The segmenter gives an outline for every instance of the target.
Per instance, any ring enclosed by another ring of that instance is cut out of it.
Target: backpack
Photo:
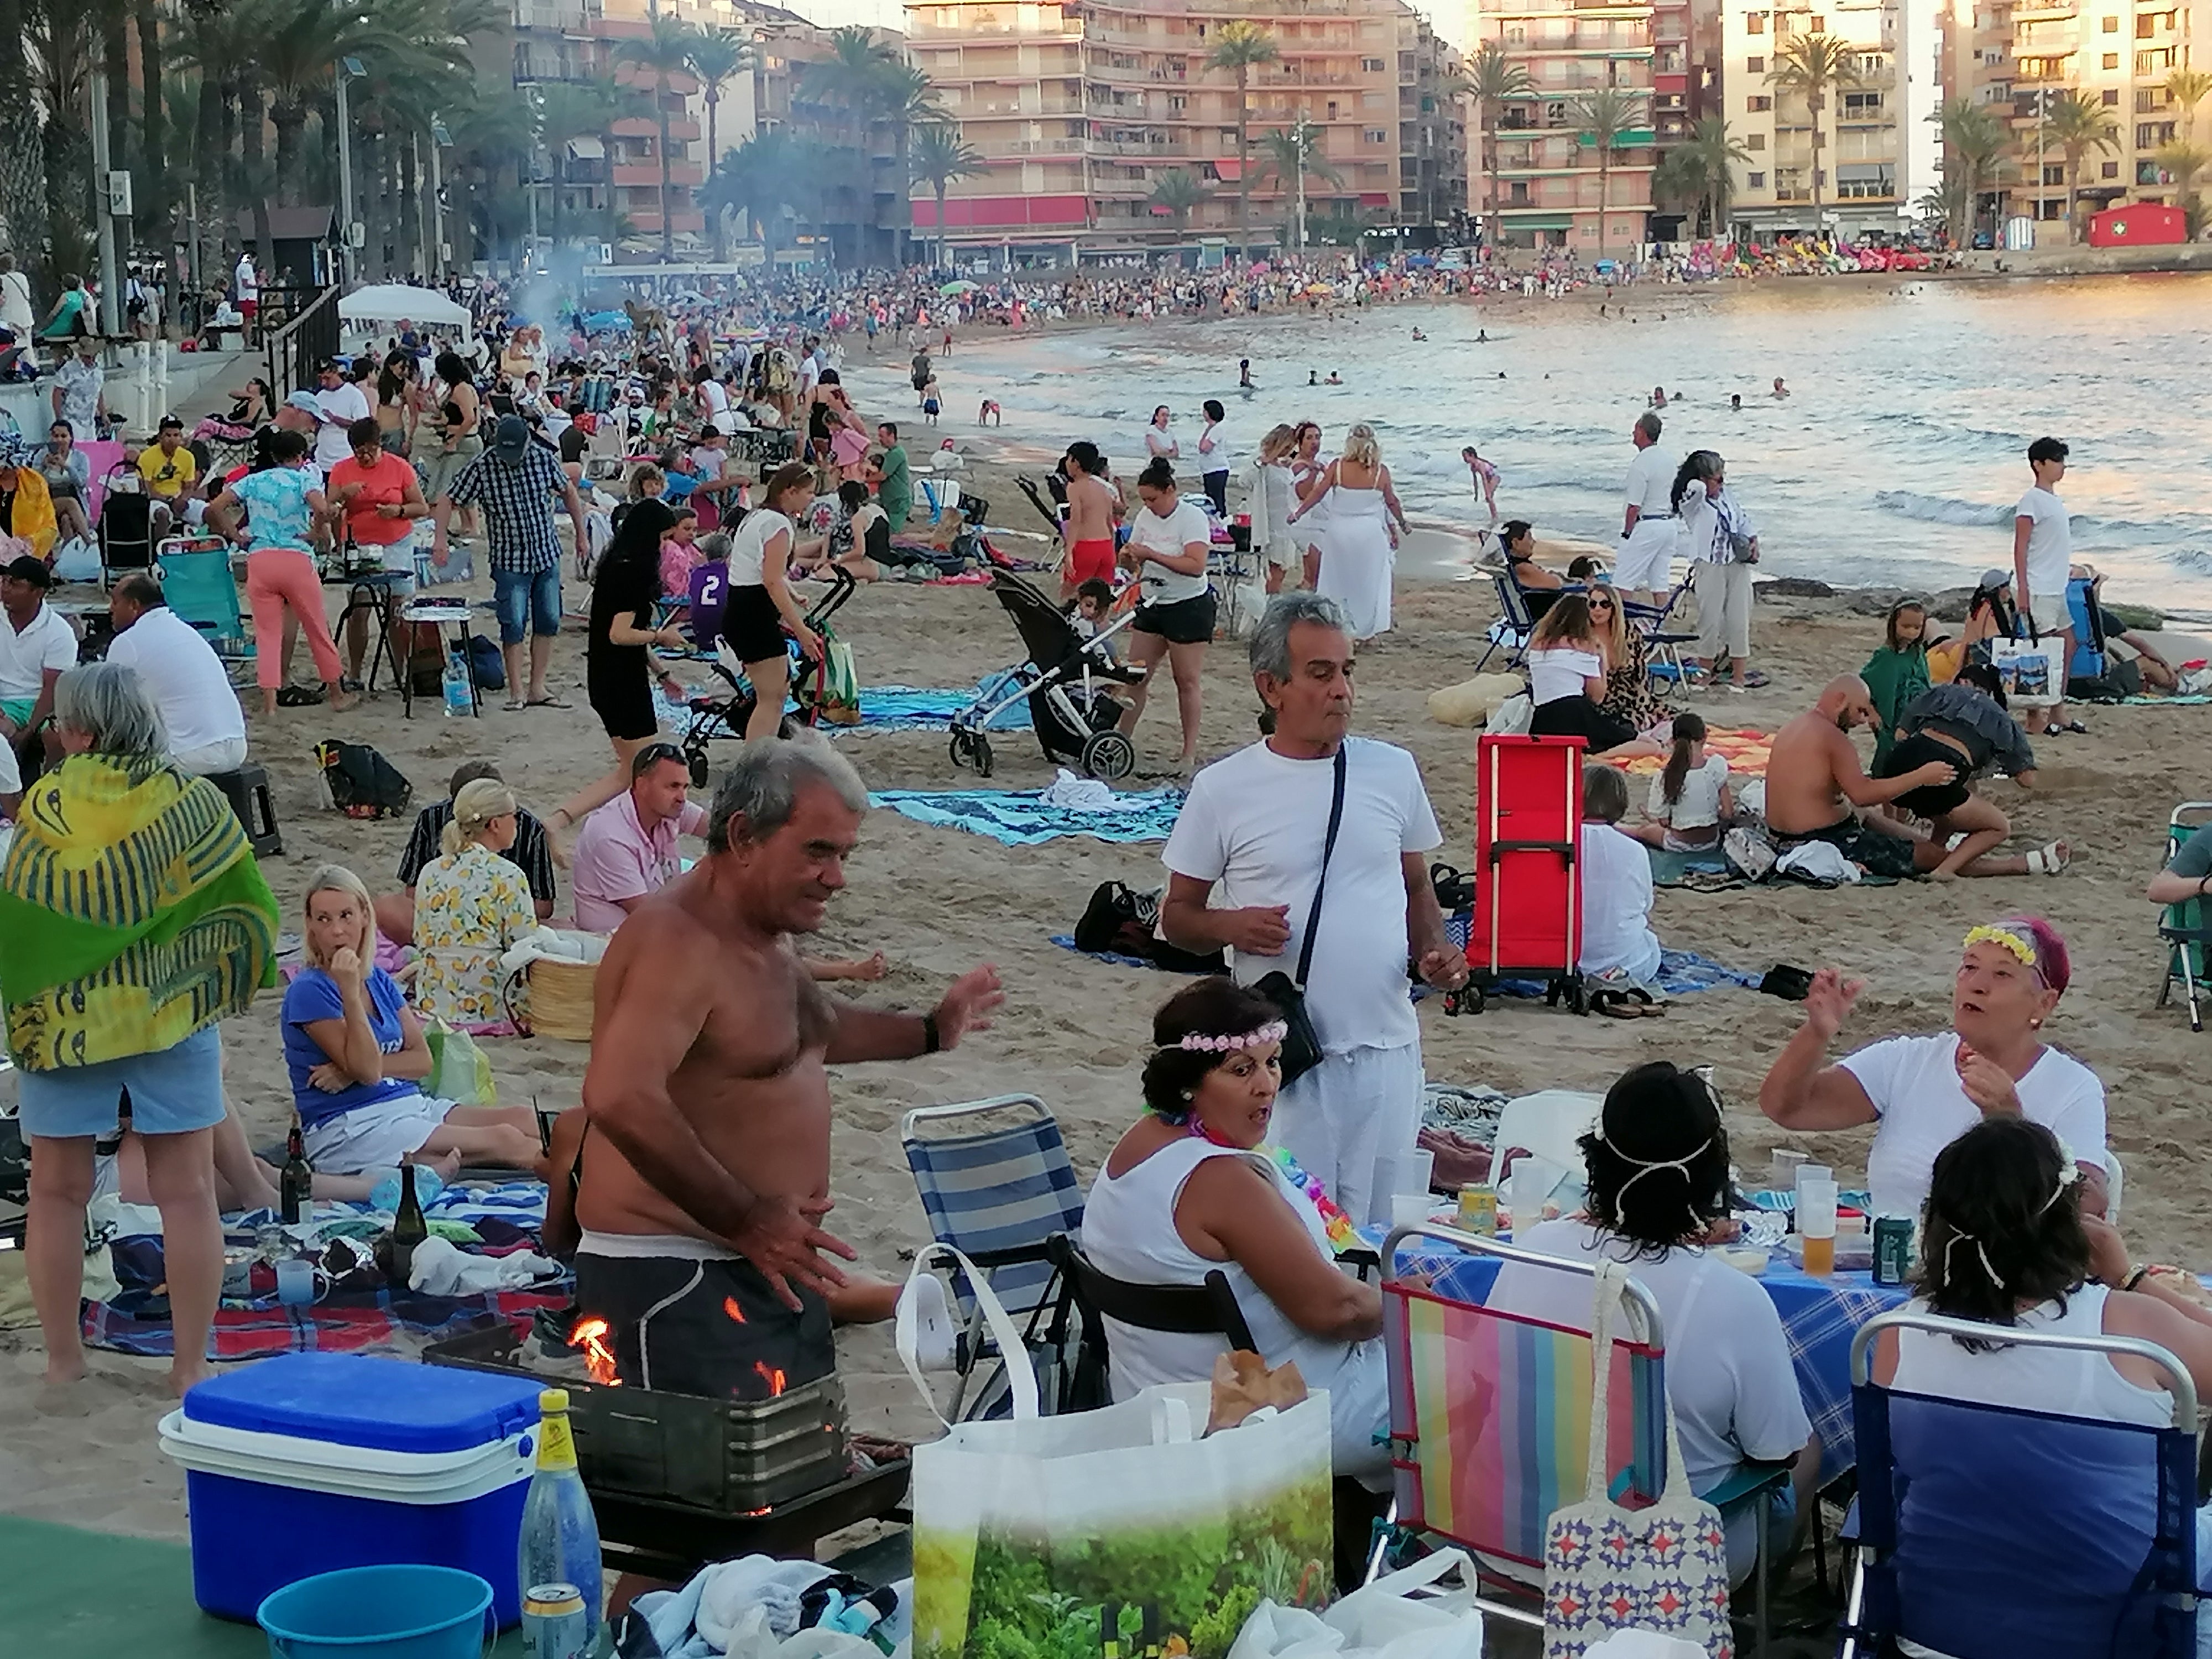
[[[1217,974],[1225,971],[1225,959],[1220,951],[1201,955],[1180,949],[1158,938],[1155,933],[1160,901],[1158,893],[1138,893],[1118,881],[1107,881],[1096,888],[1073,937],[1076,949],[1087,954],[1130,957],[1170,971],[1194,974]]]
[[[367,745],[326,739],[316,746],[315,755],[322,769],[323,781],[333,806],[349,817],[372,819],[396,815],[408,808],[412,794],[411,784],[375,749]]]

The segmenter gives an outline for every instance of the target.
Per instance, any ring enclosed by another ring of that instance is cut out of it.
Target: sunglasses
[[[1587,608],[1593,611],[1609,611],[1614,609],[1613,601],[1607,599],[1591,599],[1587,602]]]
[[[633,763],[635,770],[641,773],[647,768],[666,761],[684,762],[686,758],[682,750],[675,744],[665,742],[659,742],[648,745],[638,754]]]

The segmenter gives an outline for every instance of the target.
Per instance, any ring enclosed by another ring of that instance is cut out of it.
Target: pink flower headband
[[[1219,1035],[1193,1033],[1185,1035],[1175,1046],[1185,1051],[1215,1053],[1225,1053],[1279,1042],[1287,1035],[1287,1024],[1278,1019],[1243,1034]]]

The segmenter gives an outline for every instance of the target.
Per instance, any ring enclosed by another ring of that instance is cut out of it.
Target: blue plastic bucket
[[[496,1637],[491,1585],[476,1574],[447,1567],[409,1565],[366,1566],[320,1574],[278,1589],[262,1601],[256,1619],[269,1638],[273,1659],[480,1659]]]

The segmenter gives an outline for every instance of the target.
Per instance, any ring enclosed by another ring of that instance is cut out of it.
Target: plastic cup
[[[1808,1163],[1808,1155],[1802,1152],[1788,1148],[1777,1148],[1771,1152],[1769,1181],[1772,1190],[1794,1192],[1796,1183],[1797,1171]]]
[[[1802,1180],[1798,1189],[1797,1228],[1802,1242],[1805,1269],[1809,1273],[1822,1277],[1833,1273],[1837,1218],[1838,1188],[1832,1179],[1814,1178]]]

